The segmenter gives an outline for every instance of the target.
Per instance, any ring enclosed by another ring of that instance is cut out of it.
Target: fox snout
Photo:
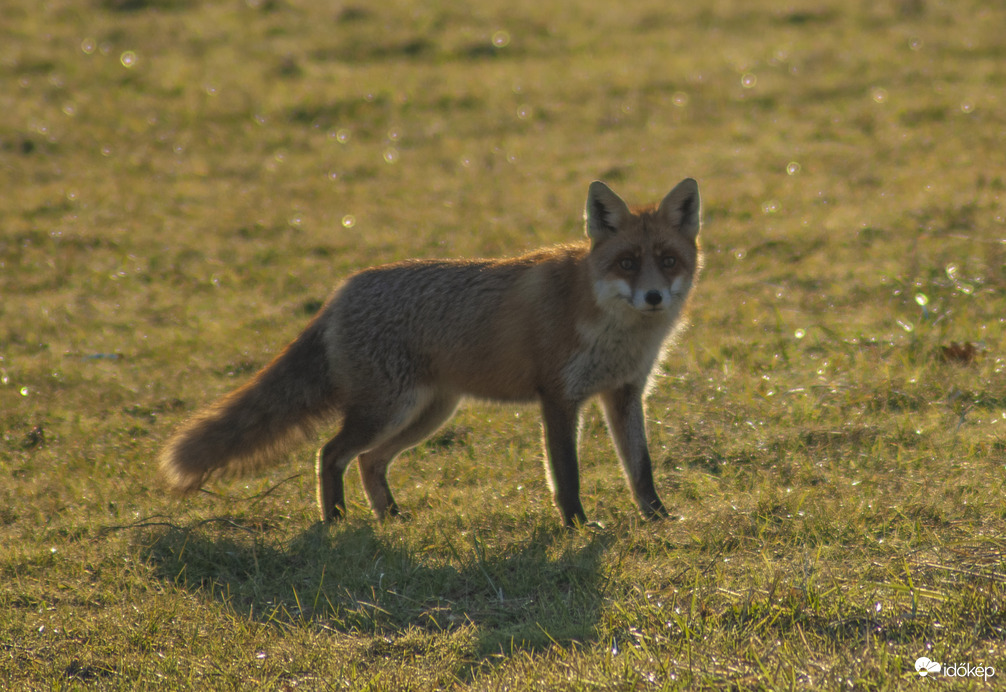
[[[628,297],[628,301],[634,309],[643,312],[661,312],[670,308],[672,303],[673,296],[670,290],[665,288],[641,288],[633,291]]]
[[[630,295],[629,301],[635,309],[645,312],[654,312],[673,311],[681,308],[690,290],[692,282],[689,276],[682,274],[675,277],[668,286],[660,286],[640,287]]]

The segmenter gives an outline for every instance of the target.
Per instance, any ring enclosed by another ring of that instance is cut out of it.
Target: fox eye
[[[663,268],[670,268],[676,265],[676,257],[668,255],[662,258],[661,263]]]
[[[633,271],[636,267],[636,261],[632,258],[626,257],[619,260],[619,265],[621,269],[627,271]]]

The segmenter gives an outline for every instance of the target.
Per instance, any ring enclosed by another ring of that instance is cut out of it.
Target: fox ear
[[[621,224],[630,214],[628,207],[625,202],[606,185],[600,181],[595,181],[590,184],[584,215],[587,236],[591,239],[593,243],[597,243],[614,235]]]
[[[701,223],[701,205],[697,182],[693,179],[687,178],[681,182],[665,196],[659,206],[658,214],[673,227],[678,229],[691,239],[695,239],[698,235]]]

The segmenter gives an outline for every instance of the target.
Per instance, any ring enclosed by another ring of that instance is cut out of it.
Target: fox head
[[[647,315],[676,318],[684,306],[701,264],[697,239],[700,227],[700,198],[696,181],[690,178],[684,180],[671,190],[657,206],[633,210],[603,182],[595,181],[589,187],[585,213],[586,233],[591,242],[590,259],[594,292],[599,306],[605,309]]]

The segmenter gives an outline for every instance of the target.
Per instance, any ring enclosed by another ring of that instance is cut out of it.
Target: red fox
[[[170,439],[160,456],[160,470],[176,491],[194,492],[217,470],[249,470],[272,461],[286,448],[311,436],[317,426],[341,414],[343,427],[317,452],[317,497],[321,521],[336,520],[346,512],[342,474],[355,457],[372,510],[379,518],[400,513],[385,476],[397,454],[422,442],[451,417],[463,397],[509,402],[540,401],[549,484],[563,521],[569,526],[588,521],[580,501],[577,447],[581,411],[586,401],[598,394],[628,484],[639,508],[648,519],[668,515],[655,489],[646,438],[643,402],[655,367],[667,343],[684,324],[683,313],[702,261],[697,239],[700,227],[700,198],[696,181],[686,178],[654,206],[633,210],[602,181],[590,184],[584,214],[587,240],[506,259],[408,261],[364,270],[348,278],[295,340],[249,382],[195,416]]]

